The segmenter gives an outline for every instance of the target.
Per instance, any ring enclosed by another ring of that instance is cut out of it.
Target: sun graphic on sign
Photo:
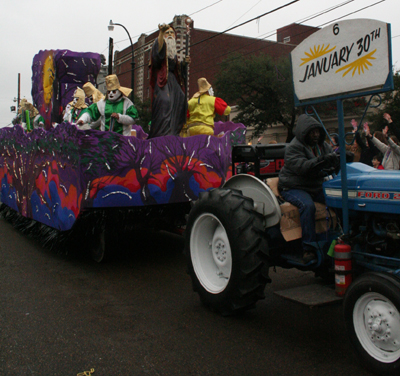
[[[351,63],[344,66],[338,69],[335,73],[342,71],[346,70],[345,71],[342,76],[343,77],[349,73],[351,71],[353,71],[352,76],[354,76],[355,72],[358,71],[358,74],[364,73],[364,69],[369,70],[368,66],[372,66],[372,63],[368,60],[373,60],[377,59],[373,56],[376,51],[376,48],[375,50],[360,58],[356,60]]]
[[[330,52],[336,48],[336,46],[332,47],[334,48],[329,49],[330,45],[329,43],[326,47],[325,47],[324,43],[322,46],[318,45],[319,46],[314,46],[314,48],[310,48],[310,53],[305,52],[306,57],[308,58],[302,58],[303,63],[299,65],[301,66],[307,63],[312,60],[316,59]]]

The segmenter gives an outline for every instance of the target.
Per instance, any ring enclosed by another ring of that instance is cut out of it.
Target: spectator
[[[390,133],[395,135],[398,138],[396,139],[400,139],[400,131],[395,125],[392,119],[390,114],[386,113],[385,112],[383,116],[385,120],[387,120],[389,128]]]
[[[335,134],[331,136],[331,139],[330,144],[333,150],[333,152],[338,153],[339,153],[339,140],[338,135],[335,135]]]
[[[372,159],[375,155],[379,153],[379,151],[375,145],[371,141],[370,143],[369,138],[366,137],[365,141],[363,141],[360,134],[357,130],[357,127],[354,132],[355,134],[355,138],[356,144],[360,147],[361,151],[360,155],[359,162],[372,166]],[[352,118],[352,125],[356,124],[357,126],[357,123],[354,118],[353,120]],[[364,131],[368,125],[367,121],[363,126]]]
[[[383,168],[382,163],[383,158],[382,153],[379,153],[372,158],[372,163],[373,167],[380,170],[384,170],[384,166]]]
[[[388,132],[389,130],[387,125],[382,131],[383,135],[388,144],[386,144],[370,134],[369,126],[367,126],[365,131],[367,136],[372,143],[376,146],[383,155],[382,165],[385,170],[399,170],[400,156],[400,147],[397,145],[398,141],[396,136],[388,137]]]

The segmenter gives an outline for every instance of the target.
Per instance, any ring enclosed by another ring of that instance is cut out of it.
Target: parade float
[[[197,200],[201,192],[222,186],[231,177],[231,145],[245,142],[245,127],[240,124],[219,122],[214,127],[219,137],[202,135],[186,138],[169,136],[146,140],[147,136],[139,126],[134,126],[136,136],[123,136],[117,133],[92,130],[79,130],[74,124],[63,123],[51,130],[35,129],[28,134],[18,125],[11,128],[5,128],[0,131],[0,168],[1,182],[0,199],[4,216],[21,222],[19,228],[32,234],[52,234],[43,238],[44,242],[52,247],[59,247],[58,240],[70,237],[73,232],[85,233],[84,238],[91,234],[91,244],[103,247],[99,250],[94,250],[98,262],[104,257],[105,238],[113,237],[119,228],[126,226],[136,227],[154,221],[168,223],[182,223],[190,207],[189,202]],[[131,217],[142,218],[134,221]],[[165,215],[159,216],[161,210]]]

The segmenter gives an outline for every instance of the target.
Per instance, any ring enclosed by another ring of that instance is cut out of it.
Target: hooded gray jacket
[[[323,155],[332,153],[332,148],[328,143],[324,142],[325,136],[325,131],[322,125],[315,119],[310,116],[304,114],[299,116],[296,127],[294,131],[295,137],[286,148],[285,153],[284,165],[279,174],[279,190],[300,189],[312,194],[316,193],[321,190],[324,177],[319,174],[323,167],[323,163],[320,163]],[[318,143],[321,153],[320,157],[314,155],[310,147],[306,143],[306,136],[314,128],[320,128],[320,138]]]

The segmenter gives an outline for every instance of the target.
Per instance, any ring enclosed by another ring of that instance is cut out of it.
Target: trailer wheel
[[[347,329],[350,335],[350,339],[365,366],[378,374],[393,375],[400,373],[400,282],[392,276],[380,273],[366,273],[358,278],[347,290],[344,301],[344,316]]]
[[[265,286],[268,281],[268,267],[267,263],[268,249],[264,233],[262,216],[254,210],[253,200],[244,196],[238,191],[230,189],[215,189],[202,195],[192,209],[189,215],[185,236],[185,250],[188,266],[188,271],[192,280],[193,288],[200,296],[202,302],[213,310],[224,315],[229,315],[240,312],[253,307],[258,300],[264,298],[264,292]]]

